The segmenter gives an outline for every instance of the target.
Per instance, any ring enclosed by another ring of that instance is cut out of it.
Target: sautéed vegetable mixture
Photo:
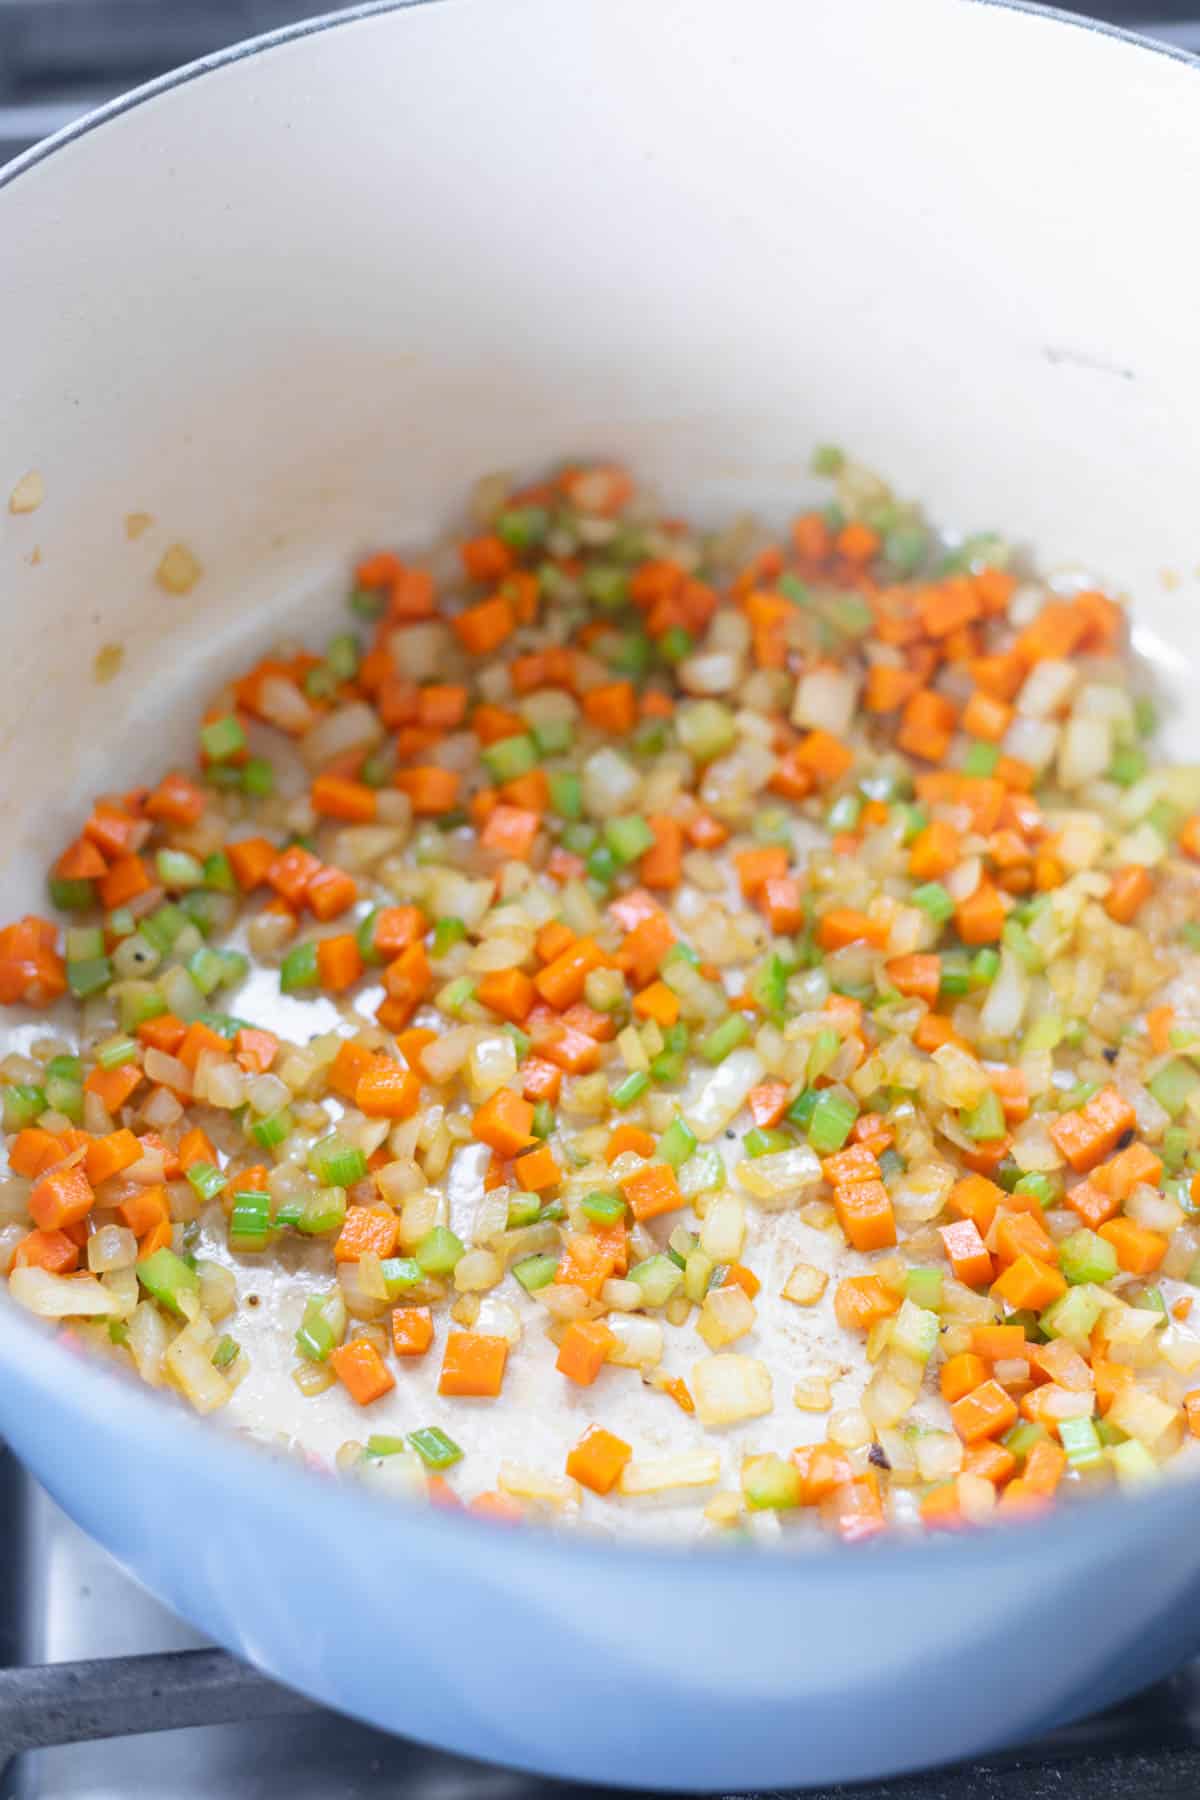
[[[494,477],[477,488],[469,534],[419,567],[383,550],[356,568],[347,630],[318,653],[283,645],[211,699],[191,769],[147,772],[147,787],[99,798],[49,873],[49,899],[66,924],[32,914],[0,930],[0,1002],[49,1014],[14,1030],[0,1072],[9,1175],[0,1185],[0,1262],[13,1300],[206,1412],[231,1404],[253,1373],[251,1315],[267,1268],[290,1301],[284,1372],[314,1414],[335,1401],[363,1424],[336,1463],[381,1487],[510,1518],[575,1515],[619,1528],[658,1495],[708,1532],[786,1535],[807,1523],[859,1542],[889,1527],[948,1529],[1041,1513],[1059,1498],[1153,1480],[1200,1429],[1200,1338],[1190,1322],[1200,1263],[1200,770],[1156,764],[1121,605],[1092,588],[1034,580],[992,536],[948,545],[875,477],[825,449],[836,498],[773,539],[747,521],[711,536],[660,513],[617,466],[572,467],[521,491]],[[512,1378],[536,1367],[556,1458],[529,1467]],[[437,1394],[433,1424],[405,1397]]]

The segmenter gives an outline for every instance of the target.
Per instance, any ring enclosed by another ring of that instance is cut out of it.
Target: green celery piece
[[[512,1265],[512,1272],[521,1285],[529,1292],[534,1292],[552,1282],[558,1266],[558,1258],[547,1254],[535,1254],[522,1259]]]
[[[714,1065],[719,1063],[750,1036],[750,1027],[744,1015],[737,1013],[730,1013],[702,1040],[698,1052],[707,1063]]]
[[[920,885],[911,891],[909,898],[911,902],[923,911],[938,925],[944,925],[953,915],[955,907],[951,896],[942,884],[936,881],[931,881]]]
[[[993,1142],[1004,1137],[1006,1133],[1006,1123],[1002,1104],[997,1094],[989,1089],[976,1105],[959,1113],[959,1122],[965,1132],[977,1142]]]
[[[743,1149],[748,1158],[755,1159],[761,1156],[781,1152],[793,1147],[793,1139],[785,1132],[776,1128],[768,1129],[754,1127],[743,1137]]]
[[[652,1306],[664,1305],[682,1285],[683,1272],[668,1255],[656,1254],[633,1266],[628,1277],[642,1288],[645,1304]]]
[[[199,736],[203,750],[209,761],[216,763],[226,762],[246,747],[246,735],[240,721],[232,714],[202,725]]]
[[[625,1200],[618,1192],[601,1190],[585,1196],[581,1203],[581,1209],[586,1217],[593,1222],[603,1227],[615,1224],[624,1219],[627,1209]]]
[[[425,1278],[425,1273],[414,1257],[392,1257],[381,1260],[381,1272],[388,1291],[388,1299],[393,1299],[421,1283]]]
[[[304,1213],[297,1223],[297,1229],[308,1236],[325,1235],[341,1229],[345,1220],[347,1203],[345,1189],[339,1186],[324,1186],[305,1201]]]
[[[843,1148],[860,1111],[855,1101],[831,1088],[820,1091],[813,1109],[808,1128],[808,1143],[821,1156],[832,1155]]]
[[[414,1252],[415,1259],[426,1275],[437,1276],[451,1274],[458,1262],[465,1253],[465,1247],[457,1236],[445,1226],[434,1226],[421,1240]]]
[[[235,1192],[232,1210],[229,1219],[228,1233],[230,1248],[241,1251],[258,1251],[266,1248],[271,1233],[271,1209],[270,1196],[264,1192]]]
[[[906,1272],[905,1296],[920,1308],[936,1312],[941,1307],[943,1295],[943,1270],[933,1267],[913,1266]]]
[[[651,1084],[650,1074],[645,1071],[636,1071],[628,1073],[617,1086],[610,1092],[609,1099],[614,1108],[625,1110],[636,1102]]]
[[[312,1145],[308,1153],[307,1164],[310,1171],[323,1186],[329,1188],[347,1188],[364,1179],[367,1172],[366,1157],[359,1147],[351,1145],[334,1133]]]
[[[668,1126],[660,1138],[657,1149],[659,1158],[677,1170],[694,1154],[699,1140],[683,1119],[677,1115]]]
[[[1192,1065],[1176,1057],[1164,1065],[1146,1084],[1150,1092],[1172,1119],[1177,1118],[1184,1110],[1191,1096],[1200,1085],[1200,1075]]]
[[[185,1317],[181,1303],[182,1294],[197,1294],[199,1290],[199,1277],[195,1269],[169,1249],[161,1248],[136,1262],[135,1268],[139,1281],[151,1298],[178,1317]]]
[[[53,905],[61,911],[85,911],[91,908],[95,902],[95,890],[93,881],[82,879],[68,879],[51,876],[48,882],[48,891]]]
[[[292,947],[283,958],[280,968],[280,988],[282,993],[295,993],[314,989],[319,986],[319,972],[316,942],[306,942]]]
[[[480,754],[483,761],[494,781],[500,783],[512,780],[535,769],[538,762],[538,752],[534,738],[526,733],[498,740],[484,747]]]
[[[435,1471],[440,1471],[450,1467],[464,1456],[462,1449],[438,1427],[426,1427],[408,1434],[408,1442],[421,1458],[427,1467]]]
[[[637,860],[653,847],[655,840],[654,832],[643,817],[636,814],[607,819],[602,827],[605,843],[619,865],[623,867]]]

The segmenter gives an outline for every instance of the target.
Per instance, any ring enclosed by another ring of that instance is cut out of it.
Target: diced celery
[[[643,1070],[629,1072],[609,1095],[613,1107],[619,1110],[623,1110],[634,1104],[651,1085],[651,1078],[649,1073]]]
[[[437,1472],[450,1467],[463,1457],[463,1450],[438,1427],[426,1427],[408,1434],[408,1442],[428,1468]]]
[[[955,909],[954,902],[945,887],[937,881],[932,881],[920,885],[911,892],[909,897],[911,902],[923,911],[938,925],[943,925],[952,917]]]
[[[969,987],[973,990],[990,986],[994,981],[998,972],[1000,960],[999,954],[992,946],[985,946],[977,951],[971,961],[969,976]]]
[[[1149,766],[1148,760],[1144,752],[1138,747],[1126,745],[1115,748],[1107,775],[1109,780],[1123,787],[1131,787],[1145,775]]]
[[[206,1162],[195,1162],[186,1170],[186,1179],[200,1198],[207,1202],[213,1200],[226,1188],[226,1178],[213,1164]]]
[[[658,1156],[673,1168],[682,1168],[688,1156],[694,1156],[698,1139],[689,1125],[677,1113],[658,1141]]]
[[[302,1216],[297,1222],[296,1228],[306,1235],[325,1235],[340,1230],[345,1220],[347,1204],[345,1189],[339,1186],[327,1186],[320,1189],[306,1200]]]
[[[426,1275],[450,1275],[465,1252],[465,1246],[455,1234],[444,1226],[434,1226],[421,1240],[414,1251],[415,1259]]]
[[[1073,1286],[1086,1283],[1105,1284],[1117,1274],[1118,1262],[1116,1251],[1108,1241],[1089,1229],[1080,1229],[1070,1234],[1059,1243],[1059,1267],[1066,1280]]]
[[[228,1228],[230,1248],[241,1251],[258,1251],[266,1248],[271,1232],[271,1204],[269,1195],[261,1192],[235,1192]]]
[[[520,507],[507,508],[498,514],[493,525],[496,534],[511,548],[519,552],[529,549],[544,537],[550,526],[550,515],[546,508],[529,505]]]
[[[324,1188],[347,1188],[362,1180],[367,1172],[366,1158],[360,1147],[351,1145],[334,1133],[320,1140],[311,1147],[307,1157],[307,1167]]]
[[[138,1060],[138,1045],[133,1039],[122,1034],[110,1037],[97,1046],[96,1059],[101,1068],[106,1069],[116,1068]]]
[[[456,943],[463,941],[467,934],[464,922],[456,918],[447,916],[435,920],[432,954],[436,958],[443,958]]]
[[[229,859],[223,850],[212,854],[205,858],[202,868],[204,886],[208,889],[232,895],[237,892],[237,885]]]
[[[793,1463],[775,1454],[767,1454],[748,1458],[742,1468],[742,1491],[747,1504],[753,1510],[784,1510],[800,1506],[802,1498],[802,1486],[799,1471]]]
[[[935,1267],[913,1266],[906,1271],[905,1289],[906,1297],[919,1308],[935,1312],[941,1307],[943,1296],[943,1271]]]
[[[480,753],[481,758],[495,782],[507,782],[529,772],[536,767],[538,760],[537,745],[530,734],[519,734],[498,740],[484,747]]]
[[[634,814],[607,819],[602,827],[605,842],[620,866],[625,866],[637,860],[653,847],[655,840],[654,832],[642,816]]]
[[[936,1346],[940,1327],[937,1313],[915,1303],[910,1297],[906,1297],[892,1322],[888,1341],[890,1346],[922,1362],[926,1362]]]
[[[1024,1463],[1029,1453],[1037,1443],[1044,1441],[1048,1438],[1049,1434],[1045,1426],[1037,1421],[1021,1421],[1001,1436],[1001,1441],[1020,1464]]]
[[[565,755],[571,750],[574,740],[574,729],[569,719],[552,717],[533,724],[532,733],[539,754],[544,757]]]
[[[699,1046],[699,1053],[707,1063],[714,1065],[719,1063],[750,1036],[750,1026],[744,1015],[739,1013],[730,1013],[708,1033]]]
[[[181,1299],[184,1294],[199,1294],[199,1277],[197,1271],[168,1248],[160,1248],[137,1262],[135,1266],[139,1281],[153,1299],[180,1318],[184,1316]]]
[[[736,739],[736,727],[733,715],[729,708],[716,700],[701,699],[682,702],[675,713],[676,732],[681,745],[696,761],[704,763],[713,760],[732,747]]]
[[[317,946],[314,941],[293,946],[284,956],[280,968],[280,988],[282,993],[294,993],[313,989],[319,986],[319,970],[317,956]]]
[[[832,1027],[821,1027],[813,1038],[807,1059],[806,1084],[812,1087],[837,1058],[841,1048],[841,1037]]]
[[[346,1326],[346,1307],[339,1289],[322,1295],[312,1295],[306,1302],[300,1327],[296,1334],[296,1345],[299,1352],[305,1359],[315,1363],[326,1362],[331,1352],[342,1340]]]
[[[1192,1095],[1200,1085],[1200,1073],[1189,1063],[1176,1057],[1164,1065],[1146,1084],[1150,1092],[1172,1119],[1182,1113]]]
[[[1124,1487],[1135,1487],[1143,1485],[1158,1478],[1160,1473],[1159,1468],[1150,1452],[1136,1439],[1131,1438],[1109,1448],[1107,1454],[1119,1484]]]
[[[682,1286],[683,1272],[668,1255],[656,1254],[631,1267],[628,1278],[641,1288],[645,1304],[649,1306],[663,1306]]]
[[[989,1142],[1004,1138],[1006,1131],[1006,1123],[1001,1101],[995,1092],[989,1089],[975,1105],[958,1113],[959,1122],[966,1134],[979,1142]]]
[[[808,1128],[808,1143],[821,1156],[829,1156],[842,1149],[858,1116],[859,1110],[856,1101],[834,1089],[826,1089],[819,1093]]]
[[[1039,1315],[1039,1326],[1049,1337],[1063,1337],[1080,1348],[1086,1344],[1105,1304],[1102,1292],[1092,1285],[1077,1285],[1069,1288],[1068,1292]]]
[[[241,769],[241,784],[244,792],[254,798],[264,798],[272,794],[275,788],[275,773],[273,765],[268,759],[261,757],[250,757]]]
[[[101,955],[83,960],[67,962],[67,981],[71,992],[76,998],[85,999],[106,989],[112,978],[112,966],[107,956]]]
[[[565,821],[580,821],[583,814],[583,794],[581,778],[573,771],[552,771],[549,775],[550,804],[552,811]]]
[[[380,1269],[390,1299],[396,1298],[425,1279],[425,1273],[414,1258],[404,1257],[392,1257],[381,1260]]]
[[[187,923],[187,917],[180,908],[172,903],[166,903],[148,917],[141,920],[139,927],[140,934],[161,954],[165,954],[173,945]]]
[[[1069,1464],[1077,1470],[1088,1470],[1103,1466],[1104,1452],[1094,1423],[1091,1418],[1077,1417],[1058,1421],[1059,1436]]]
[[[203,864],[195,857],[183,851],[164,848],[156,853],[156,863],[159,880],[165,888],[181,891],[200,886],[204,878]]]
[[[820,1091],[814,1088],[806,1088],[790,1103],[785,1116],[789,1121],[804,1129],[808,1128],[820,1097]]]
[[[272,1150],[285,1140],[293,1130],[294,1122],[290,1109],[284,1107],[255,1121],[251,1128],[251,1135],[262,1148]]]
[[[42,1088],[29,1084],[14,1083],[3,1088],[3,1129],[10,1134],[32,1124],[46,1108],[46,1095]]]
[[[625,1201],[617,1191],[600,1190],[585,1196],[581,1203],[581,1210],[588,1219],[602,1226],[615,1224],[624,1218],[627,1210]]]
[[[788,1133],[778,1129],[767,1129],[756,1127],[745,1134],[743,1141],[743,1149],[746,1155],[752,1159],[765,1155],[787,1150],[793,1147],[794,1140]]]
[[[48,882],[48,890],[53,905],[63,911],[86,911],[95,903],[95,890],[93,881],[82,879],[67,879],[51,876]]]
[[[992,777],[1000,756],[1000,749],[997,744],[974,739],[969,745],[962,766],[963,773],[969,777]]]
[[[941,954],[939,988],[940,994],[950,997],[963,997],[970,991],[970,961],[965,951],[947,950]]]
[[[552,1282],[558,1265],[558,1259],[548,1254],[534,1254],[512,1264],[512,1272],[520,1284],[529,1292],[534,1292]]]
[[[226,762],[246,747],[246,735],[240,721],[232,714],[202,725],[199,735],[202,747],[208,760],[215,763]]]
[[[1051,1206],[1058,1197],[1059,1187],[1049,1175],[1037,1172],[1021,1175],[1014,1185],[1013,1192],[1031,1195],[1044,1207]]]

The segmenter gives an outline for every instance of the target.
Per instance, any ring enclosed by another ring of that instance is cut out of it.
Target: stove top
[[[279,1688],[202,1640],[150,1598],[72,1524],[0,1446],[0,1521],[8,1551],[0,1592],[0,1800],[280,1800],[590,1800],[601,1800],[607,1790],[574,1788],[447,1756],[360,1726]],[[298,0],[0,0],[0,164],[108,99],[169,69],[250,36],[332,9],[330,2]],[[1160,1800],[1195,1800],[1200,1794],[1200,1662],[1126,1704],[1051,1738],[981,1763],[865,1787],[809,1790],[809,1800]],[[1200,0],[1096,0],[1084,11],[1200,54]]]

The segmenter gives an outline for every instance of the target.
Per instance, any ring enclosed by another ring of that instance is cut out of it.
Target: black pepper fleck
[[[1104,1058],[1110,1065],[1116,1062],[1118,1055],[1118,1049],[1115,1047],[1105,1047],[1102,1052]]]
[[[1132,1127],[1123,1132],[1117,1142],[1116,1146],[1117,1150],[1122,1151],[1126,1149],[1134,1142],[1135,1132]]]
[[[891,1465],[886,1453],[881,1445],[874,1442],[870,1447],[868,1455],[869,1462],[880,1469],[891,1470]]]

